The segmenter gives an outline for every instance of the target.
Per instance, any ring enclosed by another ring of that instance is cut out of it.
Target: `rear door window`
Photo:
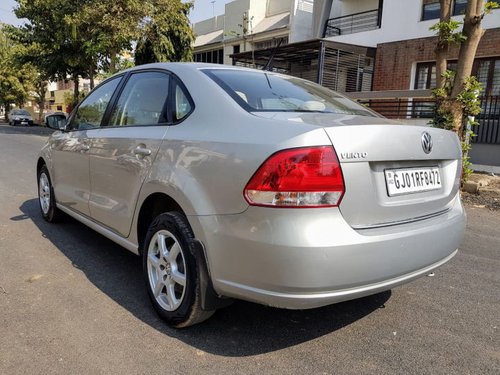
[[[139,72],[132,74],[126,83],[124,88],[112,112],[108,126],[141,126],[161,124],[167,122],[165,115],[170,82],[170,78],[169,74],[160,72]]]

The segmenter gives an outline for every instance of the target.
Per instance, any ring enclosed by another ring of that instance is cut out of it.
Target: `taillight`
[[[267,159],[259,168],[247,184],[244,191],[245,198],[250,205],[281,207],[330,207],[339,205],[345,190],[341,168],[334,149],[330,146],[313,147],[290,149],[277,152]]]

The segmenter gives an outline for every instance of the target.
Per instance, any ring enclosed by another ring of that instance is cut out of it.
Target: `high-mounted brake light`
[[[283,150],[274,154],[265,161],[259,168],[247,184],[244,191],[245,198],[250,205],[280,207],[330,207],[339,205],[345,190],[341,168],[333,146],[320,146]]]

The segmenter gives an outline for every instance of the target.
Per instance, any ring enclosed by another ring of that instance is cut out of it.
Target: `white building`
[[[403,40],[432,37],[436,34],[429,28],[439,20],[439,0],[330,0],[327,31],[325,37],[340,42],[375,47],[379,44]],[[500,14],[499,10],[495,10],[484,18],[482,25],[486,30],[500,27]],[[454,0],[452,4],[452,13],[456,21],[461,21],[467,0]]]
[[[374,90],[430,89],[435,83],[434,32],[429,29],[439,20],[440,9],[439,0],[330,0],[323,16],[328,14],[323,35],[327,40],[377,48]],[[485,94],[490,95],[500,95],[500,23],[500,10],[495,10],[484,18],[482,25],[487,31],[483,38],[476,55],[478,59],[473,72],[485,86]],[[454,20],[461,21],[468,0],[453,0],[452,5],[452,12]],[[398,79],[388,83],[387,77],[389,66]],[[450,60],[456,59],[456,51],[451,50]],[[389,59],[394,61],[389,64]]]
[[[194,61],[205,62],[232,64],[231,54],[274,47],[279,44],[283,45],[313,38],[313,0],[235,0],[226,4],[224,15],[214,17],[194,24],[193,28],[196,36],[194,47]]]

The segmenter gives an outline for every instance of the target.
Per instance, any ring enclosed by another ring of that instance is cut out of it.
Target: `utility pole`
[[[213,10],[213,18],[215,15],[215,4],[216,0],[212,0],[211,2]]]

